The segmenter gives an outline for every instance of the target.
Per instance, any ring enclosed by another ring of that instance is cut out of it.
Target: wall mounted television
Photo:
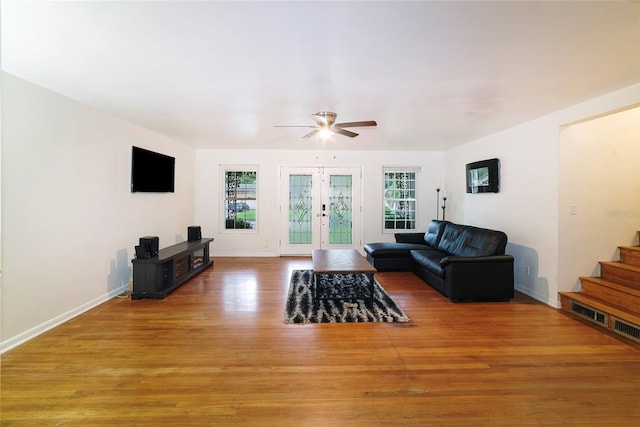
[[[466,164],[466,179],[467,193],[495,193],[499,192],[500,184],[500,164],[499,159],[495,158]]]
[[[170,156],[133,146],[132,147],[131,180],[131,192],[174,192],[175,174],[175,158]]]

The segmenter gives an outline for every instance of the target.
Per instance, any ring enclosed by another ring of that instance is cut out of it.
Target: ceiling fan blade
[[[352,127],[360,127],[373,126],[377,126],[377,122],[375,121],[360,121],[356,122],[352,122],[340,123],[335,124],[335,127],[339,128]]]
[[[338,129],[337,127],[333,129],[334,132],[342,135],[347,136],[352,138],[358,136],[359,134],[350,131],[345,129],[339,128]]]
[[[303,136],[302,138],[308,138],[318,133],[319,131],[319,129],[317,129]]]
[[[306,126],[302,125],[298,126],[294,125],[276,125],[273,127],[283,127],[300,128],[315,128],[318,126]]]

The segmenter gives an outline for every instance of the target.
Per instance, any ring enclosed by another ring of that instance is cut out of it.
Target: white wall
[[[2,221],[2,198],[1,196],[2,192],[1,187],[2,189],[2,103],[0,102],[0,311],[2,306],[2,239],[2,229],[1,225]],[[2,74],[0,71],[0,100],[2,99],[2,93],[3,79]],[[2,339],[2,321],[1,310],[0,313],[0,343]],[[2,5],[0,2],[0,23],[1,21],[1,17]],[[2,69],[1,64],[2,62],[0,54],[0,70]],[[0,41],[0,46],[2,46],[1,39]],[[1,38],[1,30],[0,32],[0,40]]]
[[[618,246],[638,243],[637,235],[640,228],[640,107],[631,109],[573,125],[562,130],[560,134],[559,153],[560,170],[559,183],[559,259],[564,260],[559,267],[559,291],[580,291],[579,276],[598,276],[600,272],[598,261],[619,260]]]
[[[640,99],[640,84],[632,86],[557,112],[452,149],[445,153],[445,173],[449,194],[450,213],[447,218],[461,223],[477,225],[505,231],[509,237],[507,252],[515,256],[515,276],[516,288],[550,305],[558,307],[559,268],[572,260],[565,259],[566,255],[559,252],[559,216],[568,214],[564,206],[559,206],[559,171],[567,166],[559,160],[559,143],[561,126],[638,103]],[[465,163],[494,157],[501,159],[501,192],[496,194],[465,194]]]
[[[265,150],[198,150],[196,156],[196,223],[202,227],[203,235],[216,238],[211,247],[213,256],[276,256],[278,252],[279,171],[282,166],[350,166],[361,167],[363,174],[363,210],[364,214],[363,237],[364,242],[383,241],[393,241],[393,234],[382,233],[382,187],[383,183],[382,166],[414,166],[422,168],[418,176],[419,194],[419,218],[418,229],[422,231],[436,214],[435,182],[443,179],[443,154],[438,152],[348,151],[318,149],[297,151]],[[220,164],[258,165],[259,213],[258,234],[221,232],[222,194],[220,179]]]
[[[2,349],[6,350],[64,321],[126,289],[131,277],[131,261],[139,236],[158,235],[162,247],[185,240],[187,227],[194,220],[194,150],[171,140],[98,111],[3,72],[2,79],[2,313]],[[143,194],[130,192],[130,162],[132,144],[176,157],[176,192],[172,194]]]

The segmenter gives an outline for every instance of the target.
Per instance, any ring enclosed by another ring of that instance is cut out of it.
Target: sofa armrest
[[[441,264],[444,270],[444,292],[452,301],[465,300],[506,300],[514,297],[514,273],[513,268],[514,258],[510,255],[496,255],[498,256],[468,257],[449,256],[442,259]]]
[[[395,236],[396,243],[407,243],[422,244],[426,244],[424,239],[425,233],[416,232],[414,233],[397,233],[393,236]]]
[[[494,255],[492,256],[478,256],[474,257],[452,256],[446,256],[440,260],[440,265],[444,267],[449,264],[456,263],[460,264],[461,263],[514,263],[514,257],[510,255]]]

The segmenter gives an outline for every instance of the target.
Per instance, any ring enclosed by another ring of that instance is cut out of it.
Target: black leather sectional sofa
[[[507,300],[514,297],[514,287],[513,256],[504,254],[508,238],[504,232],[453,223],[446,221],[432,220],[425,233],[397,233],[395,243],[369,243],[364,246],[368,261],[379,271],[396,271],[411,270],[431,286],[453,301],[474,300]]]

